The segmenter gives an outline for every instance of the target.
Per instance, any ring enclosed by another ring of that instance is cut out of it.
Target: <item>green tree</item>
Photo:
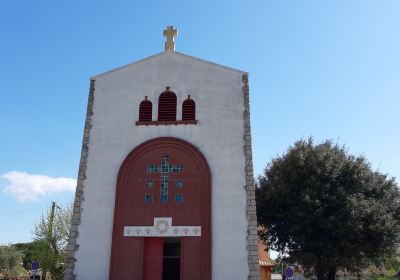
[[[68,241],[68,238],[72,215],[72,206],[64,207],[66,208],[56,207],[54,203],[52,208],[46,215],[41,217],[40,221],[35,225],[33,233],[34,233],[34,240],[36,243],[36,248],[33,255],[34,259],[36,259],[40,262],[44,276],[46,276],[47,271],[50,272],[52,279],[63,279],[64,265],[66,261],[66,256],[67,254],[66,249]]]
[[[35,260],[35,255],[36,257],[43,246],[43,242],[37,241],[33,241],[35,242],[23,243],[18,243],[11,245],[14,247],[23,254],[22,266],[27,270],[30,270],[32,261]]]
[[[14,277],[22,275],[26,275],[27,273],[22,267],[21,265],[23,257],[23,253],[19,251],[13,246],[0,246],[0,274],[5,275],[9,277]]]
[[[400,260],[398,256],[394,257],[392,257],[384,259],[383,261],[384,275],[379,277],[376,278],[378,279],[394,279],[395,275],[400,271]]]
[[[259,178],[256,194],[258,223],[266,230],[259,231],[260,237],[265,240],[270,248],[290,256],[294,262],[300,263],[304,268],[315,274],[318,280],[333,280],[339,267],[353,271],[360,270],[371,262],[393,255],[399,243],[400,233],[400,191],[394,179],[377,171],[373,171],[370,164],[365,157],[349,155],[345,148],[328,141],[315,145],[311,139],[297,141],[284,155],[274,158]]]

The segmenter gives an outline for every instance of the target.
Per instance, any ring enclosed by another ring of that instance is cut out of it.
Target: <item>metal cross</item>
[[[178,34],[177,30],[172,27],[174,26],[168,26],[166,30],[164,30],[163,34],[167,39],[167,41],[165,43],[165,51],[175,51],[175,48],[174,37],[178,36]]]

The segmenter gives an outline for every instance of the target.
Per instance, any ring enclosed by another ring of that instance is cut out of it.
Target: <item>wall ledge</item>
[[[136,126],[140,126],[142,125],[146,126],[153,125],[157,126],[160,125],[195,125],[199,122],[196,120],[178,120],[176,121],[137,121],[135,122]]]

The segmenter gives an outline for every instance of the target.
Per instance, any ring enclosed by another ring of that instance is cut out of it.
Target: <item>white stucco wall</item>
[[[79,235],[77,242],[80,246],[76,254],[75,274],[79,280],[92,279],[108,279],[113,223],[115,193],[117,176],[120,166],[127,155],[138,145],[152,138],[167,136],[179,138],[190,142],[200,150],[208,161],[212,175],[212,278],[216,280],[237,279],[247,279],[249,271],[247,259],[247,228],[245,180],[245,159],[243,150],[244,140],[242,76],[243,72],[227,68],[172,52],[167,52],[95,77],[95,86],[92,125],[90,133],[89,152],[84,192],[84,198]],[[188,94],[195,100],[198,125],[136,126],[139,104],[146,94],[153,105],[153,121],[157,118],[158,97],[168,85],[177,96],[178,111],[177,118],[181,118],[181,104]]]

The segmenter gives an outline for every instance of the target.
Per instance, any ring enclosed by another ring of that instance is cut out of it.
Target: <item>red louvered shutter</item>
[[[147,98],[140,103],[139,112],[139,121],[152,121],[152,103],[146,99],[148,98],[146,97]]]
[[[176,114],[177,98],[175,94],[167,89],[168,90],[164,92],[160,95],[159,99],[158,110],[158,121],[176,121]]]
[[[182,120],[195,120],[195,103],[190,97],[184,101],[182,105]]]

